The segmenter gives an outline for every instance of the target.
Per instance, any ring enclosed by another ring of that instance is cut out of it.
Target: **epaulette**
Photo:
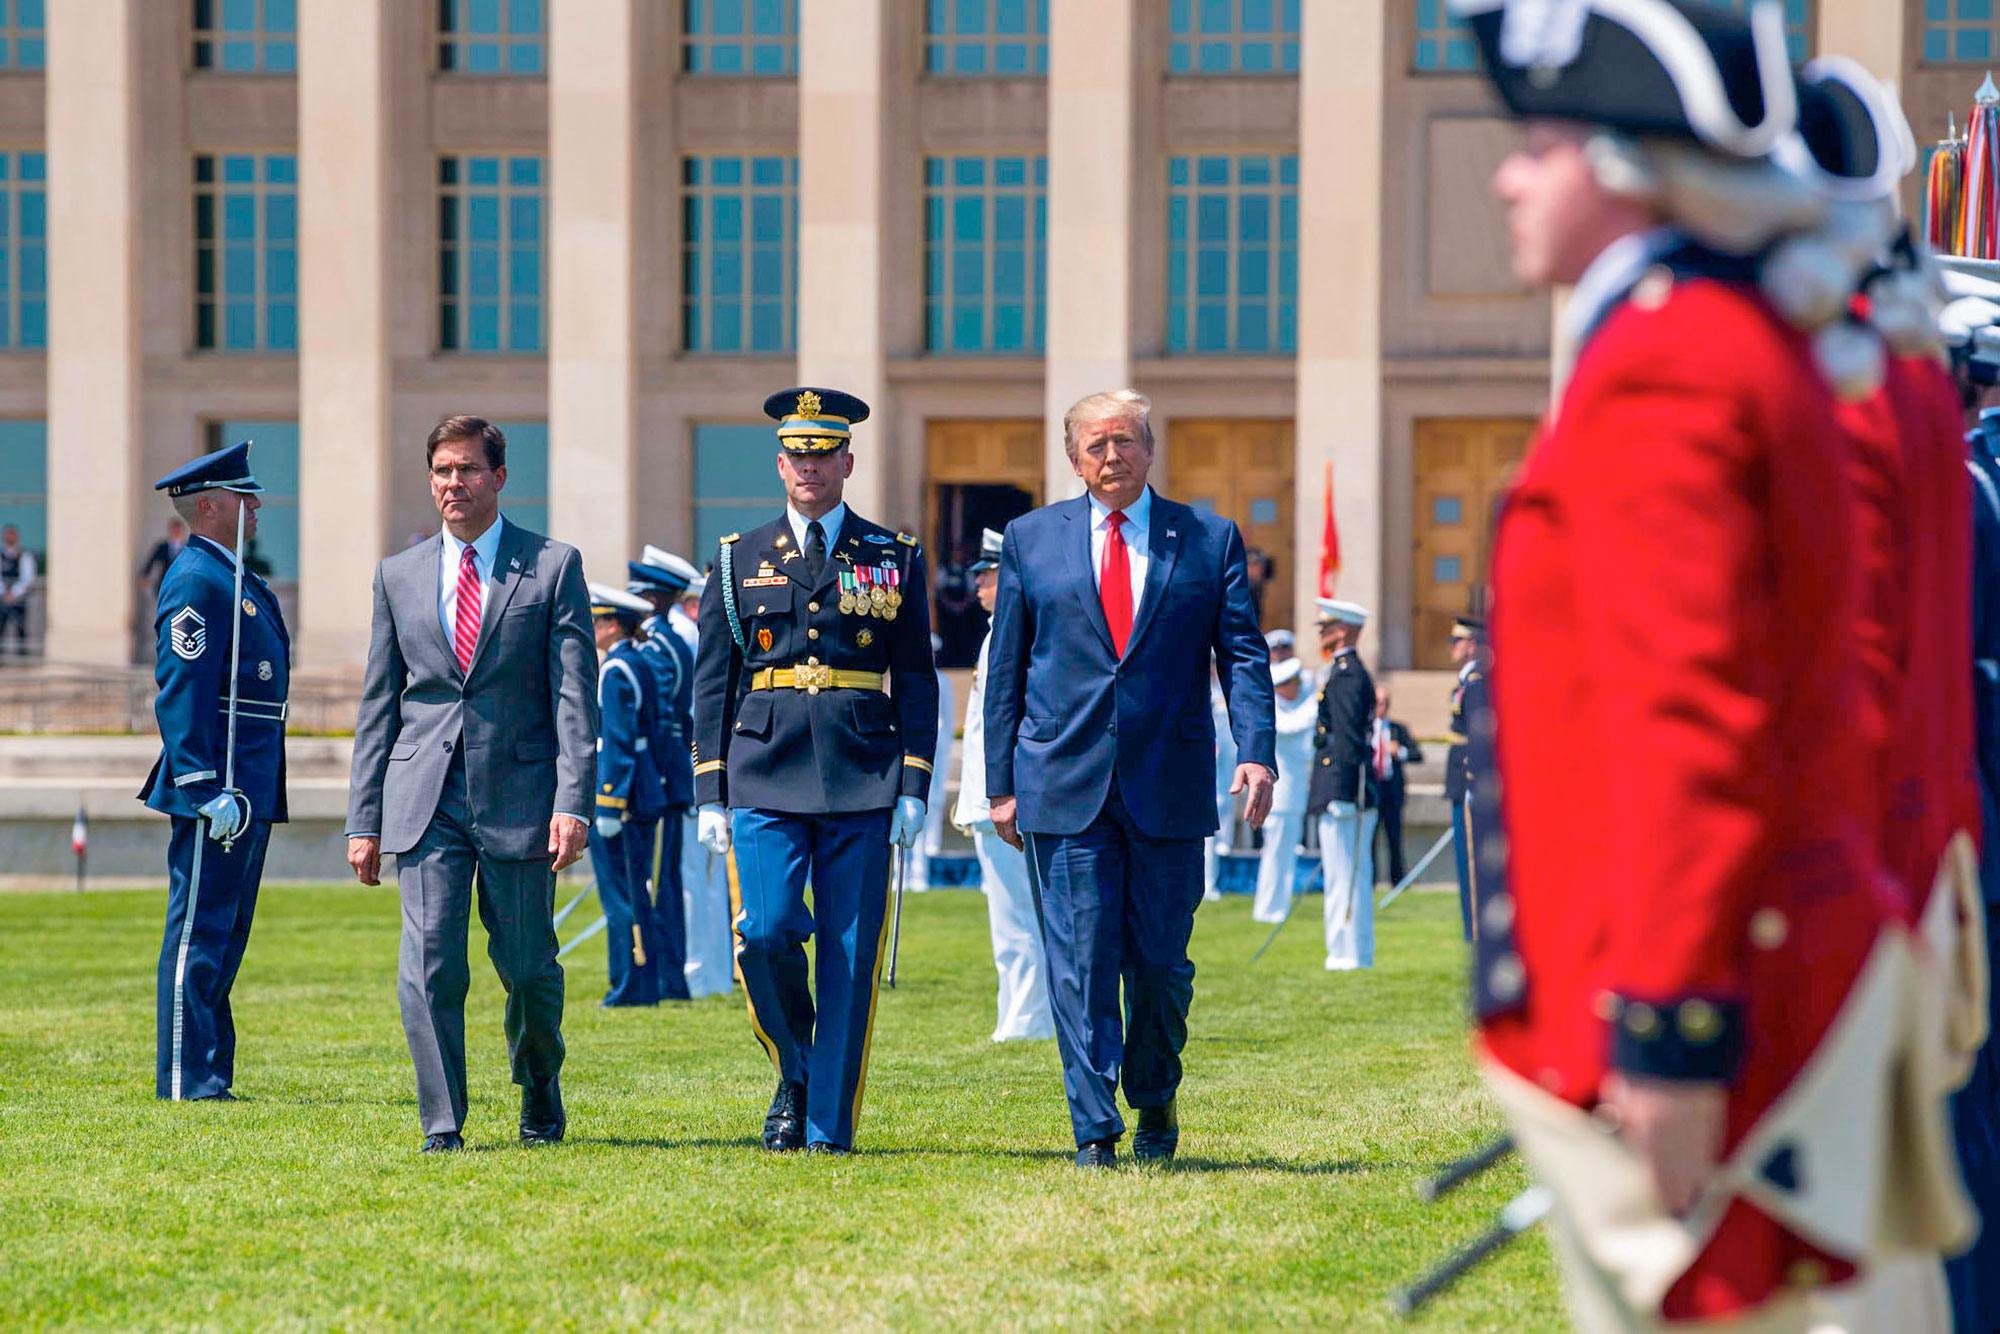
[[[900,531],[895,534],[897,542],[911,547],[915,547],[919,544],[917,538],[912,535]]]
[[[733,543],[739,540],[741,535],[740,532],[732,532],[720,538],[719,540],[721,544],[726,544]]]

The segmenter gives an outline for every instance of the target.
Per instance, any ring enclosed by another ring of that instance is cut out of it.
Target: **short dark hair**
[[[426,457],[427,467],[433,460],[436,449],[445,442],[479,439],[483,444],[487,465],[496,471],[506,465],[506,439],[500,428],[483,418],[475,415],[461,414],[448,416],[440,420],[431,432],[426,441]]]

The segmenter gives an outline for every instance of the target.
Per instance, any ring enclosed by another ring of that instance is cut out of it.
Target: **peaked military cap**
[[[1483,618],[1467,615],[1456,617],[1450,631],[1451,639],[1483,639],[1486,627]]]
[[[644,547],[640,561],[628,562],[629,591],[683,594],[700,574],[693,565],[683,558],[649,544]]]
[[[1688,140],[1730,157],[1755,160],[1770,154],[1797,125],[1797,95],[1786,47],[1782,6],[1775,0],[1753,0],[1748,17],[1697,0],[1451,0],[1451,8],[1468,22],[1481,49],[1485,71],[1506,107],[1517,117],[1577,121],[1639,136]]]
[[[251,473],[248,457],[252,441],[246,440],[235,445],[203,455],[170,472],[154,484],[154,489],[166,491],[171,498],[219,489],[245,494],[260,494],[264,490]]]
[[[1319,597],[1316,601],[1319,624],[1340,623],[1358,627],[1365,626],[1369,616],[1368,609],[1356,603]]]
[[[1003,534],[986,527],[982,531],[979,557],[968,567],[972,573],[999,568],[1003,547]]]
[[[591,616],[596,617],[616,617],[623,622],[635,623],[652,614],[652,606],[641,598],[625,591],[604,584],[588,583]]]
[[[1296,657],[1289,657],[1271,667],[1273,686],[1281,686],[1297,679],[1302,672],[1302,665]]]
[[[839,390],[804,386],[781,391],[768,397],[763,407],[767,415],[780,423],[777,432],[781,448],[787,453],[827,453],[849,443],[852,425],[868,419],[870,407],[856,396]]]

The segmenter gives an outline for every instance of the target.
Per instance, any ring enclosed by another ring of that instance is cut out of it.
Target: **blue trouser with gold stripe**
[[[592,828],[587,837],[601,907],[606,919],[608,986],[602,1004],[610,1007],[657,1004],[662,994],[657,943],[653,931],[649,882],[654,856],[654,826],[651,822],[628,821],[616,837],[606,840]]]
[[[862,1098],[888,920],[890,811],[801,816],[754,809],[734,809],[729,870],[737,962],[756,1035],[784,1081],[806,1085],[806,1141],[851,1148]],[[816,935],[817,1009],[803,943]],[[812,887],[812,909],[804,904],[808,882]]]
[[[212,1096],[231,1089],[236,1039],[229,995],[247,945],[271,826],[268,821],[253,820],[228,851],[207,836],[207,820],[176,816],[171,818],[169,893],[163,942],[158,964],[156,1092],[159,1098],[187,1100]]]

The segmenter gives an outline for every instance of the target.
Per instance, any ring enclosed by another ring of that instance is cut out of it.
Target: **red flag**
[[[73,855],[80,857],[84,855],[87,847],[87,819],[84,809],[80,807],[73,823],[71,844]]]
[[[1334,510],[1332,468],[1330,460],[1325,466],[1323,535],[1320,563],[1318,597],[1333,598],[1340,566],[1339,538]]]

